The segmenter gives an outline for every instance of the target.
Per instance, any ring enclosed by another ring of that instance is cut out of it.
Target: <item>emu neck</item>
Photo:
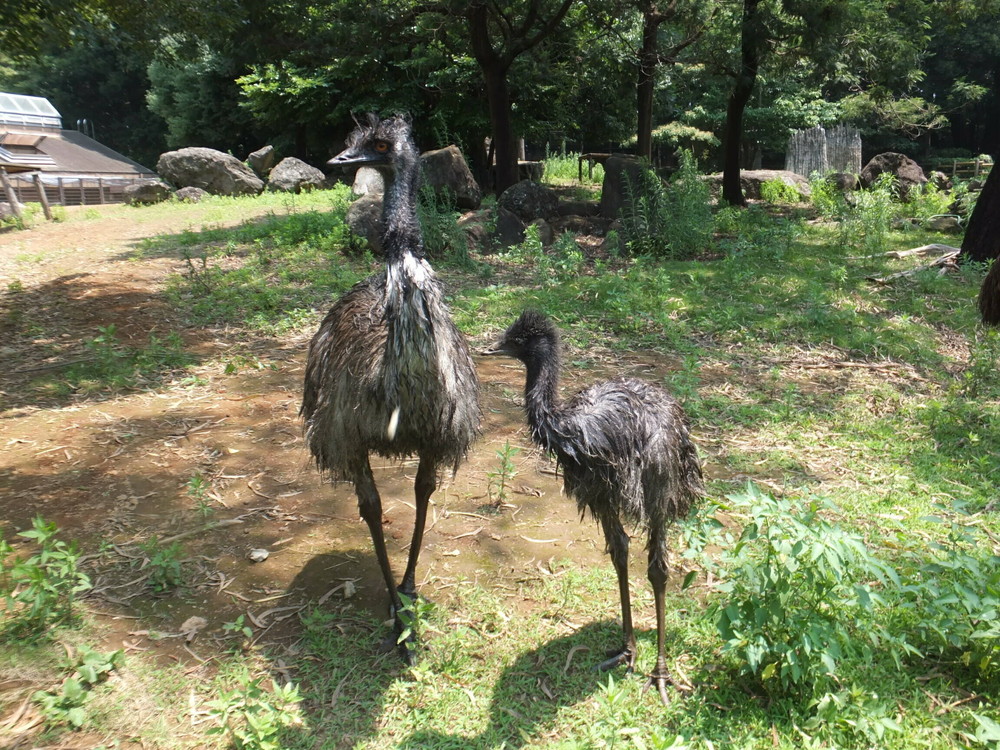
[[[525,361],[527,373],[525,391],[525,402],[528,421],[533,433],[546,449],[554,450],[553,439],[554,422],[560,407],[558,395],[558,387],[560,359],[554,344],[550,342],[548,350]]]
[[[383,250],[387,264],[402,259],[407,252],[418,258],[423,256],[423,242],[417,212],[417,197],[419,186],[419,161],[415,153],[400,155],[396,168],[386,179],[386,187],[383,203]]]

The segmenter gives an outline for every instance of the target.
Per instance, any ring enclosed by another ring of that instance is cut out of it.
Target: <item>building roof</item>
[[[156,173],[78,131],[61,129],[61,116],[45,98],[4,93],[0,92],[0,164],[10,171],[39,170],[44,176],[60,177],[153,177]]]

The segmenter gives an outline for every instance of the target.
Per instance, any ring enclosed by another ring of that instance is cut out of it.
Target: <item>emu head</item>
[[[328,161],[328,166],[367,166],[394,171],[416,158],[417,152],[412,139],[410,118],[403,115],[396,115],[382,120],[375,113],[370,113],[356,121],[357,126],[347,137],[345,150]]]
[[[538,311],[529,309],[524,311],[516,321],[510,325],[498,341],[482,352],[487,355],[505,354],[526,363],[541,358],[555,359],[558,355],[558,345],[559,339],[558,330],[546,316]]]

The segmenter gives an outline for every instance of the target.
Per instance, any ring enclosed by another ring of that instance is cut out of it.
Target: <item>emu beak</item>
[[[502,342],[499,341],[481,350],[480,353],[483,355],[492,355],[505,354],[506,350],[502,346]]]

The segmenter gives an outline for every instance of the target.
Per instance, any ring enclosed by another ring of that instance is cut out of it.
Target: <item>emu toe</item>
[[[627,645],[618,650],[612,649],[606,652],[607,659],[596,666],[594,670],[601,671],[607,671],[625,663],[628,672],[634,671],[635,653],[635,648]]]
[[[655,684],[658,690],[662,702],[665,706],[669,706],[669,698],[666,689],[667,682],[673,686],[674,683],[671,677],[666,673],[653,672],[649,677],[643,689],[643,694]]]

